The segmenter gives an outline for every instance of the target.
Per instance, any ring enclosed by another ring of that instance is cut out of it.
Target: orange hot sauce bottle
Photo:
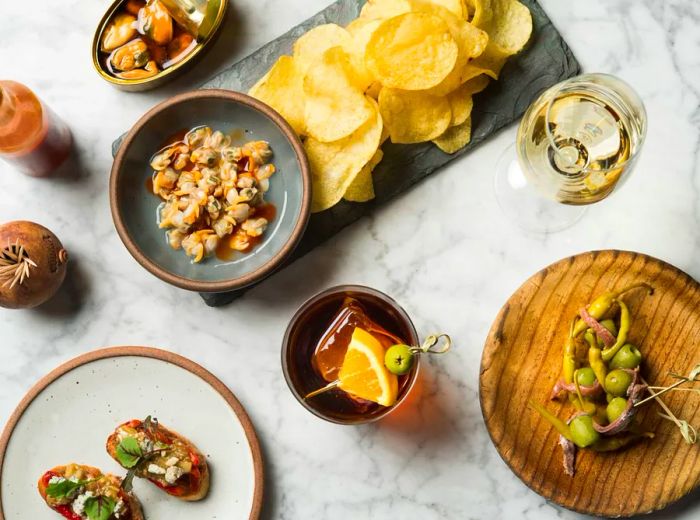
[[[0,81],[0,157],[24,174],[39,177],[49,176],[70,154],[72,146],[72,135],[66,124],[26,86],[13,81]]]

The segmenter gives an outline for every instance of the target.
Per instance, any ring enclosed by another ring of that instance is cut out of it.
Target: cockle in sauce
[[[247,252],[259,241],[274,214],[263,199],[270,186],[270,178],[277,170],[270,160],[273,152],[266,141],[252,141],[240,146],[231,146],[231,138],[206,126],[190,130],[181,141],[170,144],[153,156],[150,163],[153,170],[152,191],[165,201],[159,209],[159,226],[167,231],[168,242],[173,249],[182,249],[197,262],[219,250],[223,243],[234,251]]]

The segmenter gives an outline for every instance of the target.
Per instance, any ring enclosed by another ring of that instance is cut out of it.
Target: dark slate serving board
[[[525,50],[509,60],[503,69],[499,81],[490,83],[487,89],[476,96],[472,116],[472,141],[455,155],[447,155],[430,143],[415,145],[399,145],[387,143],[383,146],[384,158],[374,172],[376,199],[367,203],[352,203],[343,201],[327,211],[312,215],[306,233],[287,264],[299,258],[347,226],[407,189],[449,162],[468,152],[503,127],[519,119],[529,105],[545,89],[580,72],[580,66],[568,46],[536,0],[520,0],[530,9],[533,19],[533,35]],[[219,74],[204,84],[201,88],[221,88],[246,92],[269,68],[279,56],[291,53],[292,45],[297,38],[315,26],[328,23],[345,25],[358,16],[364,0],[338,0],[327,8]],[[208,306],[220,306],[230,303],[248,288],[232,292],[201,295]],[[113,155],[121,144],[122,136],[113,143]]]

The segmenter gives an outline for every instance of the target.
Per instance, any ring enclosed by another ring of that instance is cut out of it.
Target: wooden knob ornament
[[[58,238],[48,229],[36,223],[27,221],[13,221],[0,225],[0,307],[12,309],[25,309],[35,307],[45,302],[55,295],[65,279],[68,258],[68,254]]]

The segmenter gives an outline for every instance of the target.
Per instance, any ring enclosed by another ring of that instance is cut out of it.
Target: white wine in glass
[[[515,147],[505,151],[499,162],[496,183],[496,193],[501,207],[522,226],[533,231],[556,231],[566,228],[578,220],[583,212],[582,206],[597,202],[607,197],[627,178],[638,158],[646,133],[646,113],[642,101],[632,88],[620,79],[604,74],[585,74],[562,82],[545,91],[527,110],[519,126]]]

